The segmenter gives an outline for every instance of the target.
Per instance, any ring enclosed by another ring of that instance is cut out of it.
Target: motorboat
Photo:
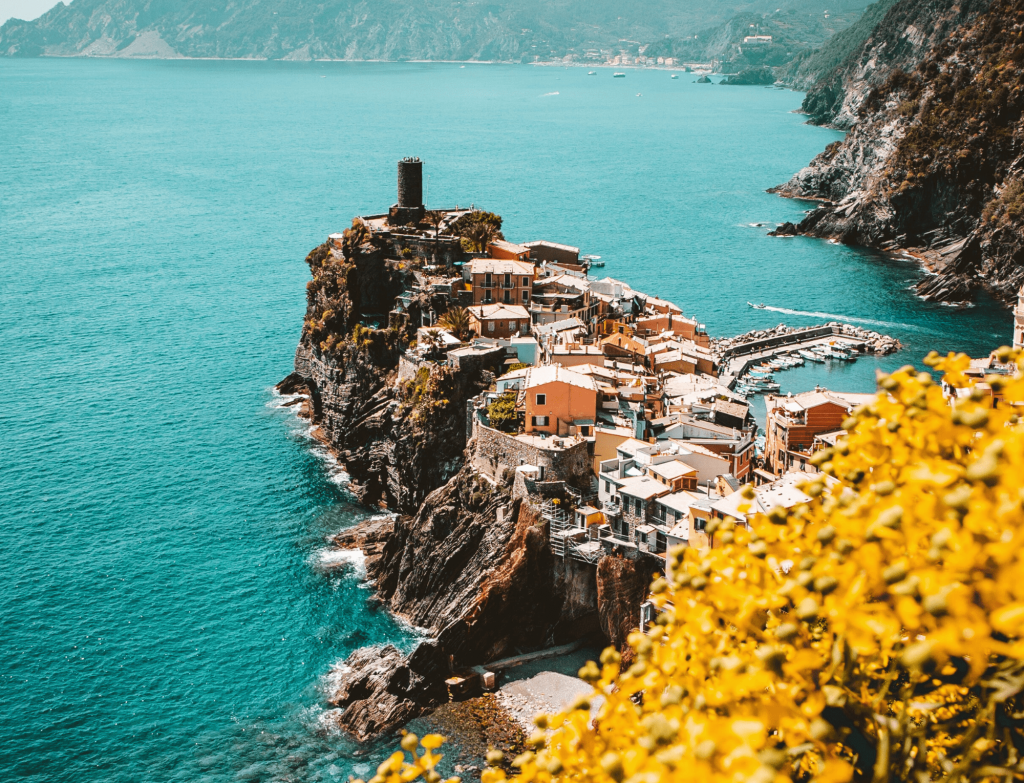
[[[595,71],[589,71],[587,75],[596,75],[597,72]]]
[[[673,79],[677,79],[679,78],[677,74],[672,74],[670,78]]]
[[[766,304],[762,303],[755,304],[748,301],[747,303],[751,308],[758,309],[766,309]]]
[[[589,267],[605,267],[605,262],[601,260],[601,256],[593,255],[586,255],[581,258],[587,263]]]
[[[800,350],[798,353],[801,357],[807,360],[818,363],[824,363],[824,358],[813,352],[808,350]]]
[[[625,78],[626,74],[623,72],[616,72],[613,74],[613,78]]]

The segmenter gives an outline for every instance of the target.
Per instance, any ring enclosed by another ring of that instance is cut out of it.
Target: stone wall
[[[436,244],[433,236],[427,237],[415,235],[392,233],[384,238],[388,243],[391,253],[396,257],[401,257],[404,250],[410,250],[412,255],[429,261],[433,259],[436,249],[437,263],[441,264],[452,265],[463,260],[465,255],[458,237],[442,236],[438,237]]]
[[[482,473],[500,481],[506,468],[514,470],[521,465],[528,464],[542,469],[542,482],[563,481],[573,486],[588,486],[590,469],[589,443],[585,441],[571,442],[564,440],[568,446],[564,448],[541,448],[489,427],[476,419],[473,426],[472,463]]]

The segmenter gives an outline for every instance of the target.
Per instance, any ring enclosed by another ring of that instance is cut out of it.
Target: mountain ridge
[[[10,19],[0,29],[0,55],[25,56],[180,57],[250,59],[433,60],[528,62],[574,57],[590,62],[622,51],[633,54],[668,37],[699,35],[744,13],[762,16],[777,12],[772,0],[715,0],[697,7],[661,0],[625,7],[610,0],[525,0],[476,3],[462,0],[430,0],[414,5],[405,0],[329,0],[325,2],[265,0],[216,0],[210,4],[194,0],[76,0],[68,5],[59,4],[32,22]],[[820,45],[829,34],[853,22],[868,0],[787,0],[778,7],[779,13],[794,14],[802,29],[795,39],[802,45]]]

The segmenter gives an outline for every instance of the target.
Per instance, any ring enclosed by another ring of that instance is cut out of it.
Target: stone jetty
[[[813,330],[830,328],[834,335],[852,338],[864,344],[865,352],[876,355],[888,355],[902,348],[903,344],[896,338],[850,324],[833,321],[817,327],[791,327],[782,323],[770,329],[756,330],[735,337],[711,339],[711,350],[716,357],[726,358],[738,352],[740,348],[749,344],[786,336],[799,334]]]

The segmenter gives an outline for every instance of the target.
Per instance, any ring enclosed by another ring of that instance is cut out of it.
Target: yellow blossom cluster
[[[444,742],[445,738],[436,734],[429,734],[420,739],[415,734],[408,732],[403,735],[401,743],[403,751],[396,751],[378,766],[376,775],[370,779],[370,783],[407,783],[419,779],[429,783],[460,783],[460,778],[456,777],[444,779],[436,768],[443,755],[435,752]]]
[[[931,375],[904,368],[880,379],[876,401],[853,411],[839,445],[814,455],[822,474],[810,475],[803,491],[813,500],[788,510],[776,508],[747,524],[730,519],[709,522],[714,547],[671,551],[666,575],[650,588],[659,614],[649,631],[630,635],[634,663],[622,669],[620,653],[610,648],[579,672],[596,686],[593,694],[559,715],[539,716],[528,751],[513,761],[519,783],[717,781],[762,783],[872,781],[1006,781],[1024,778],[1024,431],[1017,412],[1024,401],[1024,381],[1018,376],[986,378],[986,386],[973,388],[964,374],[970,361],[964,355],[930,356],[925,362],[966,393],[950,402]],[[482,783],[500,783],[507,778],[494,756]],[[1022,354],[1003,348],[1000,358],[1024,368]]]

